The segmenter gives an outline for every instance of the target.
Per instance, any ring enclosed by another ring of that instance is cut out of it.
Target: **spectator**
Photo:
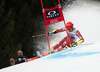
[[[10,58],[10,64],[11,66],[15,65],[15,60],[12,58]]]
[[[24,56],[22,51],[20,50],[17,52],[18,56],[15,60],[16,65],[17,64],[22,63],[27,61],[27,58]]]

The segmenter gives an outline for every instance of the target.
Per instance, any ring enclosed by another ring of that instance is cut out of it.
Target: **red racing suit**
[[[68,33],[69,37],[67,36],[62,39],[59,43],[54,46],[53,47],[54,50],[60,47],[60,45],[62,49],[63,48],[67,46],[68,47],[70,47],[70,44],[77,43],[77,44],[81,44],[84,40],[84,39],[80,33],[79,30],[78,30],[75,28],[73,28],[72,32],[67,31],[69,32]],[[61,32],[66,31],[66,28],[60,28],[62,29],[57,29],[56,32],[57,33]]]

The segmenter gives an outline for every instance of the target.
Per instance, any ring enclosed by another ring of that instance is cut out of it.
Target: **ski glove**
[[[56,34],[56,30],[52,30],[54,31],[48,33],[48,35]]]
[[[78,44],[80,44],[85,41],[83,40],[80,40],[76,43]]]
[[[72,44],[72,47],[76,47],[77,46],[77,42],[76,42]]]
[[[53,30],[52,33],[55,34],[56,34],[56,30]]]

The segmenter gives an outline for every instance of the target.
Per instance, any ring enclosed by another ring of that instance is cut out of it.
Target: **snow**
[[[64,15],[66,22],[71,21],[73,22],[75,27],[79,29],[85,40],[85,43],[92,43],[94,44],[87,45],[77,46],[79,47],[72,48],[72,52],[71,49],[66,50],[56,53],[40,58],[36,60],[30,61],[32,62],[27,62],[20,64],[16,65],[1,69],[0,72],[100,72],[99,65],[100,67],[100,42],[99,44],[100,38],[100,27],[99,29],[100,23],[100,3],[96,2],[93,2],[85,0],[79,0],[75,1],[68,7],[63,10],[64,14]],[[62,35],[61,33],[58,39],[61,40],[62,37],[64,37],[63,33]],[[62,26],[57,25],[58,28]],[[55,42],[55,41],[51,42],[54,46],[54,43],[52,42]],[[56,39],[56,43],[57,42],[60,42],[58,41]]]
[[[38,72],[99,72],[100,60],[100,43],[95,43],[97,44],[86,45],[80,46],[70,49],[66,50],[56,53],[46,56],[42,58],[40,58],[36,60],[29,62],[24,63],[17,65],[8,67],[8,68],[1,69],[0,72],[21,72],[19,71],[24,72],[35,72],[33,71]]]

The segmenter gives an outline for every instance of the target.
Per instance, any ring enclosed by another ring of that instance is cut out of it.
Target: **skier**
[[[80,33],[79,30],[76,29],[76,28],[73,27],[73,23],[72,22],[68,22],[66,23],[64,28],[59,29],[55,30],[48,34],[56,34],[56,33],[60,33],[60,32],[66,31],[66,28],[68,30],[68,35],[69,35],[69,37],[67,36],[63,38],[60,42],[51,48],[51,52],[52,52],[57,49],[58,51],[61,51],[63,48],[67,46],[67,47],[70,47],[70,43],[72,45],[72,47],[74,47],[82,43],[82,42],[84,42],[84,39]],[[78,39],[79,39],[79,40]],[[77,40],[78,40],[78,41]]]

